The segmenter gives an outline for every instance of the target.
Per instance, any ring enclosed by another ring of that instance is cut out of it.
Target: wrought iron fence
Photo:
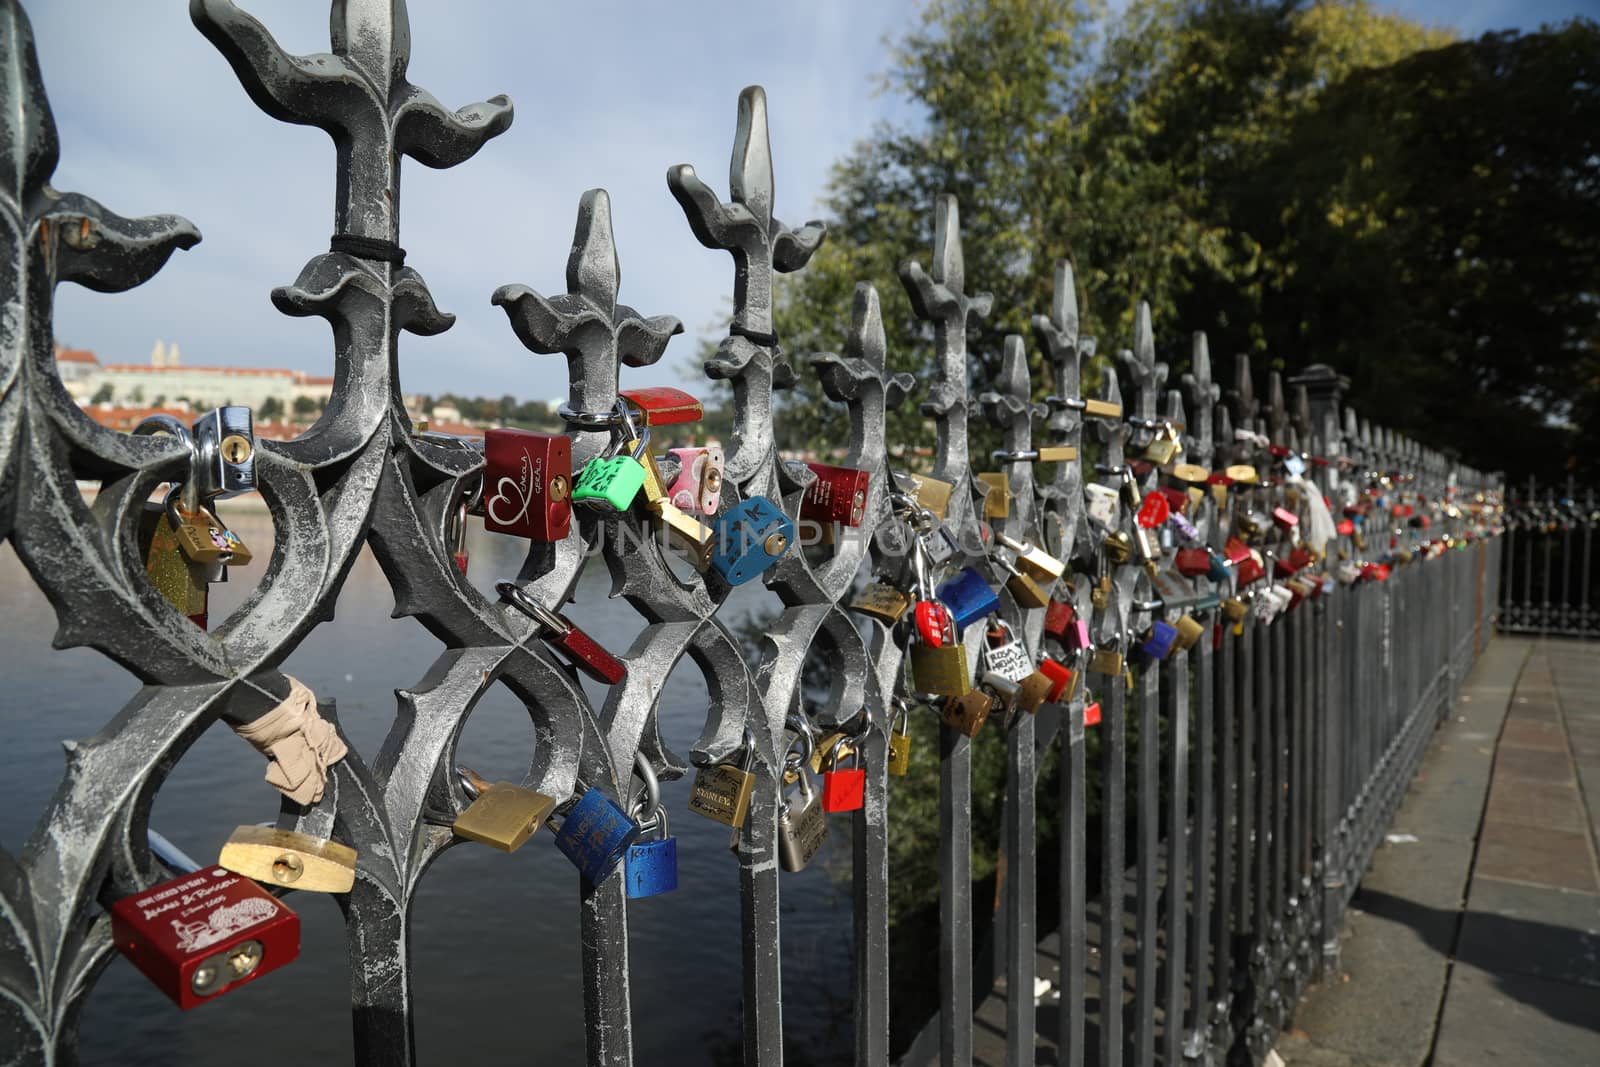
[[[1593,488],[1579,489],[1570,475],[1563,486],[1540,487],[1532,476],[1525,485],[1508,492],[1502,594],[1498,625],[1505,632],[1584,637],[1600,636],[1600,611],[1591,606],[1597,576],[1592,565],[1592,541],[1595,528],[1600,524],[1600,502]]]
[[[500,602],[476,593],[453,558],[453,529],[491,457],[413,429],[399,400],[398,336],[450,327],[398,244],[401,158],[445,168],[464,161],[512,123],[504,96],[451,112],[404,78],[411,44],[400,0],[334,3],[331,56],[292,57],[229,0],[191,0],[194,22],[232,65],[250,98],[274,119],[324,128],[337,145],[336,236],[273,301],[282,313],[329,320],[337,375],[326,414],[294,441],[254,443],[254,476],[278,534],[259,589],[210,631],[185,623],[148,576],[148,501],[157,486],[199,478],[182,435],[127,436],[95,425],[66,394],[52,361],[52,288],[65,279],[107,292],[138,285],[198,234],[176,216],[130,219],[48,184],[59,150],[24,13],[0,2],[8,256],[0,415],[0,528],[60,616],[58,644],[96,647],[145,683],[98,735],[70,746],[63,782],[19,856],[0,852],[0,1048],[12,1063],[72,1063],[82,1003],[118,945],[107,909],[171,877],[147,826],[154,794],[196,738],[218,719],[246,729],[292,696],[279,664],[330,614],[356,553],[369,544],[396,591],[396,615],[416,617],[443,645],[434,666],[399,693],[393,729],[373,760],[354,750],[332,763],[319,800],[284,799],[277,826],[355,849],[355,884],[338,896],[346,917],[357,1059],[386,1065],[414,1060],[408,926],[418,884],[487,789],[455,766],[460,727],[486,688],[502,681],[527,705],[538,739],[523,786],[567,814],[560,835],[589,872],[578,898],[590,1063],[631,1063],[626,852],[599,855],[571,830],[597,806],[633,838],[656,780],[703,774],[754,778],[733,860],[740,867],[744,1061],[781,1060],[779,868],[795,864],[804,805],[784,798],[813,733],[841,732],[859,752],[865,780],[829,780],[830,807],[852,811],[855,1061],[889,1062],[888,820],[895,712],[940,713],[940,1061],[971,1062],[974,1026],[971,750],[977,728],[1003,732],[1008,753],[1004,817],[1007,1062],[1035,1062],[1036,805],[1060,805],[1061,1062],[1147,1063],[1262,1056],[1308,977],[1334,952],[1342,912],[1430,734],[1485,639],[1499,572],[1496,489],[1487,478],[1341,410],[1338,376],[1315,367],[1258,403],[1246,358],[1225,405],[1200,333],[1180,389],[1168,389],[1146,308],[1117,364],[1133,390],[1126,413],[1116,371],[1096,399],[1081,396],[1080,371],[1096,344],[1079,334],[1073,273],[1058,267],[1054,306],[1033,325],[1053,392],[1036,404],[1023,337],[1007,338],[997,380],[972,395],[966,329],[992,302],[967,288],[955,198],[935,203],[932,261],[900,268],[915,309],[934,333],[938,364],[921,408],[938,427],[933,466],[921,480],[891,472],[884,407],[905,402],[915,382],[884,373],[886,339],[872,286],[856,287],[848,349],[793,364],[772,332],[772,273],[800,270],[824,236],[818,223],[791,230],[775,219],[765,97],[758,87],[740,94],[727,201],[681,165],[667,179],[698,240],[734,256],[734,320],[705,373],[732,385],[735,423],[716,517],[663,509],[647,485],[638,503],[574,508],[569,531],[544,530]],[[494,295],[529,350],[567,357],[572,492],[611,491],[609,456],[624,444],[650,467],[646,400],[619,401],[623,367],[654,363],[679,324],[620,305],[608,196],[596,189],[582,198],[562,296],[506,285]],[[781,460],[772,439],[776,389],[811,371],[851,417],[845,468],[868,476],[857,508],[852,478]],[[641,624],[619,677],[552,614],[591,562],[602,561]],[[664,744],[655,721],[660,684],[685,656],[705,675],[709,718],[687,759]],[[783,610],[751,664],[717,612],[737,582],[760,572]],[[1099,963],[1089,957],[1087,736],[1100,732]],[[808,652],[828,656],[832,686],[816,723],[792,716]],[[967,438],[972,414],[990,419],[1004,438],[993,478],[978,478]],[[614,680],[597,708],[556,652]],[[1036,795],[1041,754],[1060,746],[1061,795]],[[933,575],[972,568],[976,584],[932,594]],[[1022,669],[993,645],[1007,628],[1021,645]],[[1136,788],[1126,782],[1129,737],[1138,737]],[[102,481],[92,506],[75,487],[81,478]],[[970,623],[947,644],[949,612]],[[995,726],[970,725],[987,700]],[[843,513],[823,497],[845,484]],[[1084,1043],[1098,1014],[1098,1057]],[[1134,923],[1124,931],[1129,869]]]

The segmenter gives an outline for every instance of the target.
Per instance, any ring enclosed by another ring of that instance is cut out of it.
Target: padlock
[[[1147,446],[1144,452],[1144,458],[1157,466],[1165,466],[1173,462],[1182,451],[1182,444],[1176,429],[1171,422],[1165,422],[1156,436]]]
[[[1103,611],[1108,607],[1112,584],[1109,574],[1102,574],[1095,582],[1090,591],[1091,606],[1096,610]]]
[[[1192,504],[1188,491],[1168,486],[1158,488],[1157,492],[1167,503],[1170,513],[1184,514]]]
[[[297,890],[336,893],[350,892],[356,875],[357,852],[344,844],[303,833],[256,825],[242,825],[236,829],[222,848],[217,862],[219,866],[262,882],[291,887]]]
[[[203,570],[199,565],[191,563],[179,546],[177,529],[161,505],[148,505],[139,513],[138,542],[150,582],[173,608],[203,630],[207,625],[208,588]]]
[[[1086,703],[1084,709],[1084,727],[1100,725],[1102,718],[1101,707],[1098,701]]]
[[[952,484],[923,475],[896,473],[895,479],[916,502],[920,507],[929,511],[937,518],[942,519],[947,515],[949,501],[955,489]]]
[[[1188,518],[1180,512],[1174,510],[1169,512],[1168,523],[1176,533],[1178,537],[1188,542],[1196,542],[1201,538],[1198,530]]]
[[[1265,565],[1259,553],[1252,549],[1247,556],[1238,564],[1236,571],[1236,579],[1238,587],[1242,588],[1256,581],[1265,576]]]
[[[1008,475],[1002,472],[982,472],[977,475],[977,480],[986,486],[983,501],[983,518],[988,519],[1005,518],[1009,516],[1012,496]]]
[[[913,602],[911,596],[898,588],[881,581],[870,584],[854,597],[849,604],[850,609],[877,618],[891,626],[899,622]]]
[[[809,761],[812,772],[819,775],[823,773],[824,764],[834,753],[835,746],[839,746],[836,758],[843,758],[855,753],[855,746],[851,737],[842,730],[835,729],[813,744]]]
[[[1118,495],[1116,490],[1096,483],[1090,483],[1083,486],[1088,517],[1108,528],[1114,528],[1117,524]]]
[[[888,740],[887,773],[893,776],[906,776],[909,771],[912,739],[909,729],[909,706],[897,698],[897,708],[895,716],[891,720],[891,727]]]
[[[1189,615],[1179,617],[1175,625],[1177,636],[1173,645],[1174,649],[1185,651],[1193,647],[1204,633],[1205,629],[1204,625]]]
[[[191,563],[207,566],[218,563],[244,565],[251,561],[252,556],[239,538],[223,526],[212,511],[203,505],[190,512],[181,509],[175,496],[169,493],[166,505],[168,516],[176,529],[178,548]]]
[[[1145,636],[1140,647],[1144,654],[1155,660],[1165,660],[1170,654],[1178,635],[1177,629],[1167,622],[1158,619],[1153,621],[1150,629]]]
[[[1126,465],[1121,468],[1120,475],[1121,500],[1128,509],[1136,512],[1142,505],[1143,496],[1139,478],[1131,465]]]
[[[1077,618],[1069,626],[1066,639],[1063,643],[1068,648],[1074,650],[1089,649],[1092,645],[1089,629],[1088,622],[1081,618]]]
[[[184,874],[110,904],[112,941],[118,950],[158,988],[185,1011],[293,962],[300,950],[300,920],[297,914],[252,880],[218,866]]]
[[[1030,576],[1002,556],[996,555],[993,559],[1010,575],[1006,580],[1006,587],[1019,607],[1027,610],[1045,607],[1050,601],[1049,594]]]
[[[1154,576],[1157,571],[1157,565],[1161,555],[1159,535],[1155,530],[1135,525],[1132,539],[1136,551],[1145,570]]]
[[[519,849],[552,814],[558,802],[554,798],[524,787],[505,782],[489,783],[467,768],[458,766],[458,773],[464,786],[473,797],[471,804],[453,820],[452,830],[458,836],[510,853]]]
[[[1249,612],[1249,606],[1244,600],[1234,597],[1222,598],[1220,606],[1225,617],[1235,624],[1242,622],[1247,616]]]
[[[1122,565],[1128,563],[1131,559],[1134,547],[1132,538],[1126,530],[1118,529],[1107,535],[1102,544],[1105,556],[1113,565]]]
[[[1240,464],[1227,466],[1223,472],[1228,481],[1234,484],[1245,485],[1256,485],[1259,481],[1259,477],[1255,468],[1249,465]]]
[[[1066,600],[1052,599],[1047,607],[1043,623],[1043,634],[1064,643],[1068,638],[1068,631],[1078,614],[1074,603]]]
[[[823,771],[822,806],[825,811],[831,813],[851,812],[863,808],[866,771],[860,764],[860,752],[850,746],[846,752],[846,738],[840,737],[828,750],[827,768]],[[855,761],[855,767],[841,768],[838,762],[849,757]]]
[[[870,473],[866,471],[814,463],[806,464],[816,477],[807,488],[801,500],[800,518],[826,526],[837,524],[853,528],[860,526],[864,518],[870,484]]]
[[[649,827],[642,827],[642,831],[660,835],[650,840],[636,840],[627,847],[624,864],[625,892],[628,899],[638,899],[675,891],[678,887],[678,868],[676,839],[670,835],[666,811],[658,803],[648,819]]]
[[[703,418],[703,406],[699,400],[683,390],[671,387],[649,387],[618,391],[619,397],[627,403],[631,413],[644,427],[652,427],[697,422]]]
[[[1016,554],[1017,565],[1038,581],[1048,583],[1060,578],[1065,572],[1066,566],[1065,562],[1050,555],[1028,541],[1021,541],[1003,534],[996,533],[996,541]]]
[[[626,666],[584,631],[561,615],[546,608],[513,581],[498,580],[495,587],[502,598],[532,619],[538,625],[540,638],[572,665],[603,684],[617,685],[627,676]]]
[[[692,787],[689,810],[735,829],[742,827],[747,817],[756,777],[755,772],[755,753],[753,735],[747,730],[744,736],[745,756],[739,768],[725,762],[699,769]]]
[[[1294,536],[1298,536],[1299,517],[1294,512],[1284,507],[1280,506],[1274,508],[1271,514],[1273,524],[1282,532]]]
[[[1174,465],[1170,473],[1172,477],[1179,481],[1192,485],[1202,485],[1206,483],[1212,474],[1203,467],[1193,464],[1184,463]]]
[[[916,605],[915,622],[918,634],[923,644],[935,648],[957,644],[959,639],[949,610],[941,602],[928,600],[919,600]]]
[[[664,500],[655,510],[662,527],[667,533],[670,542],[685,552],[694,567],[703,573],[709,566],[714,539],[714,531],[687,512]]]
[[[965,646],[958,643],[936,647],[915,640],[909,647],[908,658],[913,692],[956,697],[962,696],[973,690],[969,672]]]
[[[803,767],[798,770],[797,783],[799,789],[786,795],[779,812],[778,829],[778,850],[781,869],[792,873],[804,870],[820,849],[828,834],[828,822],[820,797],[815,791],[808,771]]]
[[[1158,492],[1146,496],[1136,514],[1136,523],[1141,529],[1154,530],[1166,523],[1171,513],[1171,506],[1165,496]]]
[[[523,537],[536,542],[547,543],[563,540],[570,531],[572,500],[571,439],[566,434],[543,434],[511,428],[492,428],[485,430],[483,488],[473,511],[482,516],[487,531]]]
[[[647,429],[645,437],[624,440],[623,452],[638,460],[645,473],[638,496],[642,497],[648,511],[658,515],[668,503],[666,481],[655,456],[649,446]]]
[[[599,510],[621,513],[629,509],[646,481],[647,472],[640,459],[633,456],[616,455],[607,457],[594,457],[583,467],[572,490],[572,499],[575,504],[582,504]]]
[[[1113,648],[1095,648],[1090,656],[1088,669],[1093,672],[1110,676],[1116,676],[1123,673],[1123,658],[1120,652]]]
[[[677,458],[679,465],[677,477],[667,489],[669,503],[687,514],[713,515],[718,511],[725,465],[724,453],[720,446],[710,445],[702,447],[683,447],[670,449],[669,453]]]
[[[937,597],[949,608],[957,634],[974,622],[998,611],[1000,606],[998,595],[975,569],[966,567],[937,587]]]
[[[192,425],[192,459],[190,473],[195,499],[202,503],[253,491],[258,487],[254,468],[255,448],[251,408],[240,405],[224,405],[207,413]]]
[[[977,736],[992,711],[994,703],[993,698],[981,690],[973,689],[958,696],[952,695],[945,703],[941,713],[941,718],[944,725],[961,733],[970,738]]]
[[[641,828],[598,788],[586,788],[555,833],[555,844],[591,885],[599,885],[611,874],[640,834]]]
[[[1046,656],[1039,661],[1038,670],[1049,681],[1050,686],[1046,693],[1045,698],[1049,703],[1059,703],[1070,694],[1076,680],[1076,672],[1050,657]]]
[[[710,565],[729,585],[739,585],[758,577],[782,557],[793,542],[794,523],[771,501],[764,497],[754,496],[741,501],[716,516]]]
[[[1010,699],[1013,706],[1026,713],[1033,714],[1045,703],[1056,683],[1046,674],[1036,669],[1017,684],[1016,690]]]
[[[1188,547],[1177,549],[1174,559],[1175,569],[1184,576],[1192,578],[1209,575],[1212,564],[1212,555],[1208,549],[1196,547]]]
[[[988,685],[998,679],[1015,685],[1034,671],[1032,660],[1026,648],[1007,624],[997,619],[996,625],[987,632],[981,667],[982,680]]]

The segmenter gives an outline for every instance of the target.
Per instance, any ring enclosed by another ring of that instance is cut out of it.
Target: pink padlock
[[[1090,633],[1087,621],[1080,618],[1074,620],[1067,630],[1067,638],[1064,643],[1071,649],[1087,649],[1091,647]]]
[[[712,515],[718,510],[724,466],[724,454],[720,446],[711,445],[702,447],[683,447],[668,450],[679,460],[679,474],[668,490],[669,501],[677,508],[685,512]]]

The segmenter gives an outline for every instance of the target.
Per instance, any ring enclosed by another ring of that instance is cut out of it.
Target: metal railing
[[[1592,565],[1592,537],[1600,519],[1600,502],[1593,488],[1579,489],[1570,475],[1563,486],[1540,487],[1534,478],[1508,491],[1502,596],[1497,626],[1505,632],[1582,637],[1600,636],[1600,607],[1591,607],[1593,585],[1598,577]]]
[[[926,714],[904,671],[913,625],[847,611],[868,573],[909,591],[926,542],[905,521],[913,494],[891,476],[883,416],[915,383],[884,372],[886,340],[873,287],[857,286],[847,351],[812,356],[798,372],[773,335],[772,274],[800,269],[823,236],[816,223],[793,231],[774,219],[765,97],[757,87],[741,93],[727,203],[683,165],[668,178],[698,240],[735,258],[734,320],[705,373],[733,385],[734,423],[722,504],[765,497],[797,519],[815,474],[776,455],[774,389],[811,370],[851,418],[846,466],[871,475],[859,536],[789,548],[763,578],[782,608],[752,664],[719,614],[731,581],[671,563],[646,509],[575,512],[566,537],[530,545],[516,598],[554,609],[571,595],[583,567],[604,562],[641,625],[599,707],[520,608],[480,596],[451,558],[451,527],[484,457],[414,433],[400,402],[398,335],[450,327],[399,248],[398,183],[404,155],[438,168],[460,164],[512,123],[504,97],[450,112],[405,79],[410,40],[399,0],[334,3],[332,55],[294,58],[228,0],[192,0],[193,18],[269,116],[327,130],[337,143],[336,238],[272,299],[284,314],[325,317],[333,327],[336,380],[325,415],[294,441],[256,443],[255,475],[278,535],[260,588],[209,633],[180,619],[146,578],[136,526],[155,487],[182,477],[189,454],[174,437],[120,435],[92,423],[65,392],[52,361],[52,291],[61,280],[112,291],[140,284],[198,235],[176,216],[129,219],[47,184],[59,153],[27,21],[15,0],[0,2],[7,187],[6,322],[0,365],[0,529],[60,616],[60,645],[90,645],[133,671],[145,685],[95,738],[72,745],[61,785],[19,856],[0,852],[0,1050],[9,1063],[72,1063],[81,1006],[115,949],[105,908],[168,877],[149,845],[148,813],[164,779],[208,725],[255,722],[290,690],[278,666],[331,612],[357,552],[369,544],[396,592],[396,614],[418,619],[443,645],[437,662],[400,692],[393,728],[374,761],[351,749],[314,805],[284,800],[277,824],[356,849],[357,881],[344,895],[357,1060],[378,1065],[414,1062],[410,919],[418,886],[474,794],[454,765],[460,727],[487,687],[502,681],[527,705],[539,742],[523,784],[561,803],[596,790],[630,813],[647,793],[636,759],[667,781],[727,762],[749,766],[756,779],[737,846],[744,975],[743,1061],[770,1065],[782,1060],[779,935],[782,780],[806,654],[826,653],[832,686],[815,729],[852,731],[866,771],[864,803],[852,813],[855,1062],[889,1062],[889,730],[898,698]],[[1126,414],[1114,369],[1095,403],[1081,397],[1080,372],[1096,345],[1079,334],[1072,271],[1058,267],[1054,308],[1033,321],[1054,394],[1035,404],[1023,337],[1007,338],[997,380],[972,395],[966,330],[992,303],[966,289],[956,201],[935,203],[932,265],[906,262],[900,276],[935,339],[937,361],[922,409],[938,427],[931,477],[953,487],[941,524],[956,541],[945,567],[971,566],[1001,591],[999,612],[1036,665],[1048,653],[1077,672],[1070,692],[1030,713],[1012,698],[993,717],[1008,749],[1004,818],[1007,1063],[1035,1062],[1037,804],[1060,805],[1061,1063],[1085,1063],[1091,985],[1101,992],[1098,1063],[1262,1056],[1306,980],[1336,948],[1341,914],[1423,749],[1487,634],[1500,569],[1490,480],[1340,409],[1338,376],[1314,367],[1258,404],[1246,358],[1224,405],[1200,334],[1181,390],[1167,390],[1146,308],[1119,364],[1134,398]],[[495,296],[528,349],[567,356],[573,471],[609,450],[622,367],[653,363],[679,324],[617,304],[618,264],[605,192],[583,196],[563,296],[504,286]],[[973,1058],[972,812],[971,737],[944,724],[940,743],[940,1062]],[[618,871],[578,894],[589,1062],[632,1063],[627,895]],[[1071,649],[1046,631],[1047,608],[1019,604],[990,534],[1031,541],[1073,567],[1053,595],[1089,625],[1090,647]],[[686,759],[667,748],[655,724],[661,682],[685,656],[703,672],[711,699],[704,732]],[[1240,468],[1174,495],[1190,526],[1140,527],[1133,506],[1172,485],[1171,462],[1141,460],[1166,435],[1179,433],[1186,463]],[[988,523],[967,436],[974,412],[1000,429],[1011,506]],[[1088,958],[1088,735],[1100,733],[1100,963]],[[1320,559],[1295,556],[1322,496],[1353,513]],[[1162,657],[1139,651],[1166,621],[1197,620],[1201,638]],[[1038,483],[1030,454],[1037,422],[1048,445],[1075,450]],[[963,632],[967,681],[989,663],[982,621]],[[1209,549],[1213,577],[1171,571],[1174,549]],[[1060,748],[1061,795],[1036,795],[1041,756]],[[1110,523],[1086,505],[1095,484],[1124,496]],[[1131,738],[1137,738],[1137,787],[1125,777]],[[1123,930],[1130,867],[1134,932]],[[76,480],[102,480],[90,506]]]

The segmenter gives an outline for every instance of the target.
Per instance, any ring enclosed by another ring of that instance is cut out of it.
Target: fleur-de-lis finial
[[[1235,356],[1235,384],[1227,395],[1231,402],[1233,418],[1237,428],[1248,431],[1253,429],[1259,405],[1255,397],[1249,357],[1246,353]],[[1243,462],[1249,460],[1253,454],[1253,446],[1245,442],[1228,441],[1234,450],[1232,454]]]
[[[1151,312],[1148,302],[1141,301],[1137,307],[1134,335],[1134,346],[1132,350],[1121,350],[1118,360],[1129,370],[1135,389],[1135,411],[1141,418],[1152,420],[1156,417],[1158,399],[1168,374],[1168,365],[1156,361]]]
[[[1268,399],[1265,412],[1268,436],[1275,443],[1281,443],[1288,423],[1288,412],[1284,394],[1281,371],[1271,370],[1268,376]]]
[[[1190,371],[1181,378],[1189,396],[1189,404],[1194,412],[1194,419],[1185,436],[1186,450],[1203,466],[1209,465],[1213,454],[1213,411],[1221,395],[1220,385],[1213,380],[1207,335],[1202,331],[1194,331]]]
[[[918,318],[934,323],[938,361],[938,378],[921,410],[939,421],[939,437],[934,476],[957,484],[966,481],[968,458],[966,427],[968,380],[966,331],[970,317],[987,317],[993,304],[992,294],[981,293],[968,297],[964,287],[964,265],[957,198],[946,193],[935,201],[934,261],[931,277],[918,262],[906,258],[897,269]]]
[[[514,113],[509,99],[502,95],[448,113],[432,95],[406,81],[411,41],[405,0],[345,0],[334,5],[330,19],[331,55],[289,56],[264,26],[229,0],[190,0],[191,20],[228,61],[256,105],[279,121],[321,127],[335,139],[339,158],[335,222],[337,236],[392,244],[398,240],[399,166],[405,154],[432,168],[449,168],[471,157],[485,142],[509,127]]]
[[[885,407],[899,407],[916,381],[908,372],[885,377],[886,343],[878,292],[870,282],[858,282],[854,290],[851,327],[847,335],[844,355],[828,352],[812,355],[809,361],[817,372],[825,393],[830,399],[849,405],[852,433],[851,445],[844,466],[857,466],[867,457],[883,454],[884,444]]]
[[[734,318],[730,331],[764,345],[775,345],[772,316],[772,275],[801,269],[820,245],[826,230],[820,221],[809,221],[796,232],[773,218],[773,178],[765,92],[760,86],[749,86],[740,93],[735,141],[730,166],[730,202],[724,203],[698,177],[692,165],[680,164],[668,169],[668,186],[684,211],[694,235],[706,248],[727,250],[735,260]]]
[[[681,321],[670,315],[645,318],[632,308],[617,302],[620,268],[613,236],[609,197],[604,189],[591,189],[582,195],[566,275],[569,292],[548,299],[525,285],[504,285],[494,292],[491,303],[504,308],[519,339],[532,351],[545,354],[563,352],[568,356],[572,405],[581,412],[608,412],[616,398],[619,361],[633,367],[647,366],[659,359],[671,337],[683,331]]]
[[[1004,339],[1000,368],[995,384],[1000,388],[980,394],[979,401],[990,422],[1001,430],[1004,449],[1024,452],[1032,449],[1032,422],[1047,415],[1048,407],[1031,401],[1031,386],[1024,338],[1010,333]],[[1007,471],[1014,504],[1013,513],[1016,520],[1025,523],[1031,519],[1033,508],[1033,467],[1029,461],[1006,463],[1002,469]]]
[[[1052,371],[1056,396],[1065,399],[1080,397],[1082,361],[1094,357],[1095,339],[1079,337],[1080,319],[1072,267],[1067,260],[1056,263],[1051,315],[1034,315],[1031,324],[1037,341]],[[1055,437],[1075,446],[1083,423],[1079,410],[1058,402],[1050,413],[1049,426]]]
[[[1094,424],[1096,433],[1103,446],[1102,463],[1110,467],[1120,467],[1124,461],[1124,449],[1133,429],[1126,421],[1113,419],[1097,419]],[[1120,406],[1123,400],[1117,374],[1113,371],[1102,375],[1100,387],[1101,399]]]

